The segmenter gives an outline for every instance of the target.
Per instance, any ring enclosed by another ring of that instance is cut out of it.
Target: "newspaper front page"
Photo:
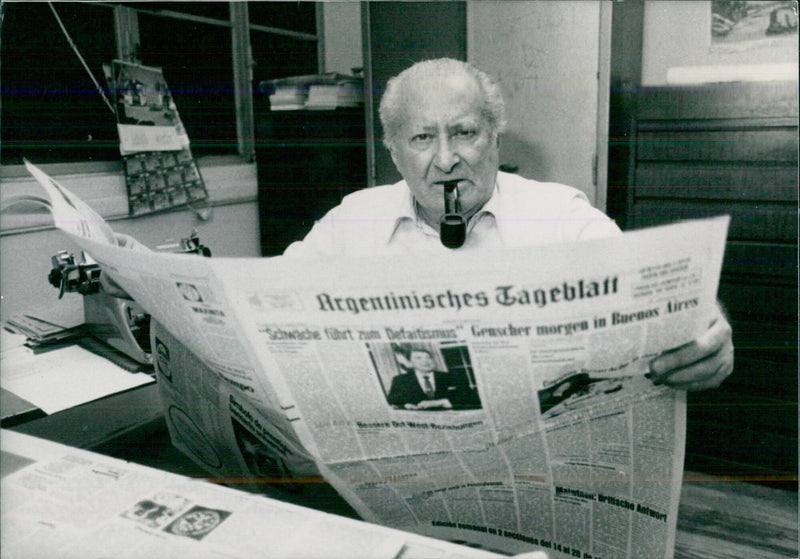
[[[153,349],[173,443],[216,475],[272,479],[323,475],[365,520],[511,554],[542,548],[555,558],[672,557],[682,472],[685,425],[685,394],[650,382],[645,376],[652,357],[693,340],[707,328],[713,311],[728,221],[723,217],[642,230],[611,239],[483,253],[455,252],[444,257],[416,256],[348,260],[232,259],[160,254],[72,236],[159,324]]]

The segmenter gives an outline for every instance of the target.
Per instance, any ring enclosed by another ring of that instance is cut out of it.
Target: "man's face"
[[[470,75],[458,74],[437,79],[427,78],[406,84],[406,118],[392,150],[392,159],[420,205],[423,219],[432,225],[438,224],[439,218],[445,212],[442,181],[457,180],[462,214],[470,217],[489,200],[493,192],[499,161],[497,137],[481,114],[482,96],[479,86]]]
[[[424,373],[429,372],[433,370],[433,361],[431,357],[427,352],[421,351],[413,351],[410,356],[410,358],[412,365],[417,372]]]

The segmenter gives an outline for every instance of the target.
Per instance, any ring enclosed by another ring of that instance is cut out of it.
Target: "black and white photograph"
[[[179,494],[159,493],[154,495],[149,499],[145,499],[138,502],[130,509],[122,513],[122,517],[135,521],[146,527],[156,529],[164,528],[169,523],[173,521],[191,502],[187,499]]]
[[[200,506],[194,506],[188,511],[181,515],[165,528],[164,531],[172,534],[197,540],[201,540],[214,531],[231,513],[228,511]]]
[[[369,349],[371,358],[384,390],[388,404],[396,409],[418,411],[436,411],[480,409],[481,404],[466,345],[451,346],[433,342],[412,344],[370,344]]]
[[[799,557],[798,456],[798,210],[800,202],[798,1],[788,0],[421,0],[0,1],[0,526],[1,557],[360,557],[378,559],[406,556],[550,559],[661,559]]]
[[[554,383],[539,391],[538,396],[540,409],[543,418],[550,419],[565,413],[585,409],[610,398],[630,394],[629,388],[632,377],[593,378],[587,373],[577,373]]]

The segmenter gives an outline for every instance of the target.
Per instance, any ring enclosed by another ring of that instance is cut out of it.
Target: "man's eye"
[[[471,129],[463,129],[465,130],[461,130],[457,131],[455,135],[462,138],[467,138],[475,136],[477,132],[475,130]]]
[[[422,133],[416,135],[412,137],[412,142],[425,142],[429,141],[434,137],[430,134],[426,133]]]

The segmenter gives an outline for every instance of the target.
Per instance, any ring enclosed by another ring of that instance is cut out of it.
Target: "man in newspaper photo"
[[[409,358],[411,370],[395,376],[392,381],[387,398],[390,404],[398,408],[409,410],[428,410],[475,409],[481,407],[476,390],[470,387],[465,376],[454,373],[435,370],[433,357],[428,349],[416,347],[410,350]]]
[[[380,104],[380,116],[384,132],[384,142],[404,180],[394,184],[364,189],[349,195],[318,222],[304,239],[289,246],[284,254],[305,259],[321,255],[358,256],[397,254],[413,252],[442,253],[452,250],[490,250],[502,247],[525,246],[609,237],[622,234],[614,222],[592,206],[580,190],[557,183],[544,183],[499,171],[499,142],[506,123],[504,101],[499,87],[486,73],[465,62],[449,59],[420,61],[389,80]],[[733,371],[733,348],[731,327],[719,306],[706,332],[693,342],[664,353],[650,362],[650,381],[686,390],[700,390],[717,387]]]

